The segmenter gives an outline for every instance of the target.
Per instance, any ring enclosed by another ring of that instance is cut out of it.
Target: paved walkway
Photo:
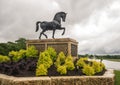
[[[106,68],[110,69],[119,70],[120,70],[120,62],[117,62],[106,60],[101,61],[105,64]],[[98,59],[97,61],[99,61]]]
[[[120,70],[120,62],[109,61],[107,60],[103,60],[104,65],[105,63],[106,68],[108,68],[116,70]]]

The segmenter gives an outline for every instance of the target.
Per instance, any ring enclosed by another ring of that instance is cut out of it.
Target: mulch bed
[[[36,58],[30,58],[28,59],[21,59],[20,61],[16,62],[1,63],[0,64],[0,73],[9,75],[9,76],[24,77],[35,77],[35,74],[37,62],[38,59]],[[56,67],[53,65],[48,69],[48,75],[46,76],[79,76],[86,75],[82,73],[82,69],[77,69],[77,67],[75,67],[75,69],[71,71],[67,71],[67,74],[65,75],[60,75],[57,71]],[[106,70],[104,69],[102,72],[95,74],[95,76],[102,75],[104,74]]]

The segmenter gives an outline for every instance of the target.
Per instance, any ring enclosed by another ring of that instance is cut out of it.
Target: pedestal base
[[[58,39],[47,39],[37,40],[39,39],[35,40],[28,40],[26,41],[26,45],[27,47],[32,45],[36,47],[36,48],[39,52],[43,52],[45,50],[49,47],[53,47],[56,51],[58,53],[62,51],[62,53],[63,51],[66,56],[69,55],[74,56],[72,57],[77,57],[78,53],[78,42],[76,40],[69,38],[60,38]]]

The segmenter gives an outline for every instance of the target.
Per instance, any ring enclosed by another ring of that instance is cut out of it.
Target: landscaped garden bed
[[[102,75],[104,74],[106,70],[104,64],[101,62],[91,61],[87,59],[89,58],[82,58],[74,60],[73,61],[73,57],[69,55],[70,56],[65,56],[63,52],[60,52],[58,55],[56,52],[53,48],[49,47],[48,49],[43,52],[42,51],[38,57],[38,51],[36,50],[34,46],[31,46],[25,50],[15,51],[11,51],[8,56],[4,56],[0,55],[0,73],[6,74],[9,75],[21,77],[40,76],[80,76],[85,75],[89,76],[94,75]]]

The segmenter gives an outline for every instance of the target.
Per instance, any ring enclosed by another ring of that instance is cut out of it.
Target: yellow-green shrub
[[[101,65],[100,67],[100,62],[93,61],[92,64],[93,70],[94,68],[95,73],[101,72],[102,70]]]
[[[41,51],[37,64],[38,67],[41,63],[42,64],[46,67],[45,68],[49,69],[47,68],[51,68],[50,67],[53,63],[51,58],[50,57],[49,53],[46,51],[42,52]]]
[[[47,51],[49,54],[53,62],[57,59],[57,54],[54,48],[50,47],[48,47]]]
[[[64,64],[65,62],[65,56],[63,52],[60,52],[58,55],[57,59],[55,63],[56,67],[57,67]]]
[[[62,75],[67,73],[66,66],[64,65],[62,66],[58,66],[57,71]]]
[[[66,61],[68,62],[65,62],[65,67],[66,65],[67,70],[74,70],[75,68],[74,63],[70,61]]]
[[[26,51],[27,50],[22,50],[22,49],[19,51],[13,51],[9,52],[9,56],[11,57],[14,62],[16,62],[25,57]]]
[[[87,59],[89,58],[81,58],[77,61],[76,65],[80,67],[84,67],[84,65],[86,65],[85,61],[89,60]]]
[[[46,66],[45,68],[44,64],[41,64],[37,67],[36,72],[36,76],[47,75],[48,72]]]
[[[67,56],[65,60],[65,65],[68,71],[69,70],[74,70],[75,68],[73,61],[73,60],[72,56]]]
[[[84,69],[83,67],[82,72],[88,76],[91,76],[95,74],[95,72],[93,68],[94,67],[92,67],[89,65],[84,65]]]
[[[105,67],[104,63],[100,63],[101,68],[102,70],[106,68]]]
[[[0,63],[7,62],[11,61],[9,60],[11,59],[7,56],[0,55]]]
[[[35,46],[29,46],[26,51],[26,56],[27,58],[32,57],[37,57],[38,51],[39,50],[36,50]]]

